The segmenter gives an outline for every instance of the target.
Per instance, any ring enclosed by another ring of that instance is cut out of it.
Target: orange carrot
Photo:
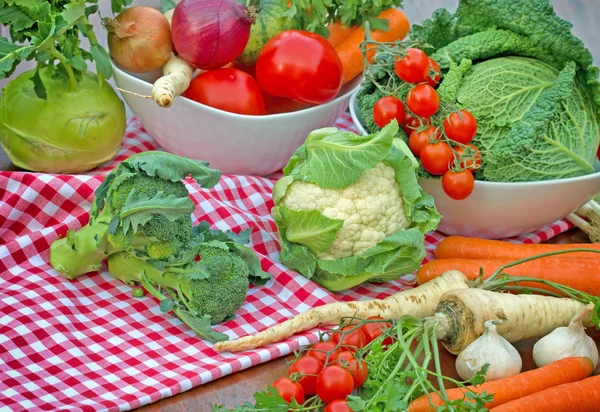
[[[364,41],[365,35],[365,29],[361,27],[351,33],[348,38],[336,47],[336,50],[343,66],[343,83],[345,84],[352,80],[363,71],[363,56],[360,49],[360,44]],[[375,41],[384,42],[392,42],[404,38],[410,29],[410,23],[402,11],[394,8],[390,8],[380,13],[378,17],[388,21],[388,31],[375,31],[371,32],[372,37]],[[371,60],[376,50],[372,50],[367,53],[367,59]]]
[[[355,26],[350,27],[341,23],[340,21],[335,23],[330,23],[327,27],[329,31],[329,35],[327,39],[329,43],[336,47],[349,37],[351,33],[355,31],[359,27]]]
[[[547,280],[564,285],[595,296],[600,296],[600,259],[584,258],[574,258],[568,259],[551,256],[534,260],[507,269],[503,272],[514,276],[521,276]],[[431,261],[423,265],[417,272],[417,284],[423,284],[439,276],[449,270],[457,270],[463,273],[468,279],[472,280],[479,276],[480,268],[483,269],[484,280],[492,275],[495,270],[506,264],[513,262],[516,259],[486,259],[476,260],[451,258]],[[552,289],[541,284],[524,282],[518,286],[534,287],[544,289]]]
[[[600,376],[594,376],[577,382],[567,383],[540,391],[535,393],[506,403],[501,406],[491,409],[491,412],[551,411],[554,412],[591,412],[600,410]]]
[[[494,395],[492,401],[486,404],[487,408],[512,403],[511,401],[531,395],[555,386],[575,382],[590,376],[593,370],[593,364],[588,358],[577,357],[563,359],[542,367],[505,378],[481,384],[470,388],[477,393],[485,392]],[[436,406],[441,406],[445,403],[437,394],[431,393],[429,398],[425,395],[418,398],[409,405],[408,412],[434,411],[432,403]],[[449,400],[466,399],[465,393],[469,390],[465,388],[453,388],[445,391]],[[531,404],[529,411],[555,411],[555,409],[545,409],[532,406],[536,404]],[[509,412],[515,409],[501,409]],[[599,401],[597,395],[595,401]]]
[[[517,244],[505,241],[491,240],[454,236],[443,239],[434,251],[437,259],[455,258],[474,259],[519,259],[544,253],[575,248],[586,248],[600,251],[600,244]],[[583,252],[579,253],[571,253],[555,256],[563,258],[583,257],[600,258],[600,254]]]

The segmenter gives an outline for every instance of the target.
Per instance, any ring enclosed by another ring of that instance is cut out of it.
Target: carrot
[[[580,381],[562,384],[513,400],[490,410],[494,412],[544,411],[561,412],[589,412],[600,410],[600,376],[594,376]]]
[[[511,259],[515,260],[544,253],[575,248],[586,248],[600,251],[600,244],[517,244],[505,241],[490,240],[475,238],[452,236],[441,241],[434,252],[437,259],[457,258],[474,259]],[[583,252],[556,255],[563,258],[585,257],[600,258],[600,254]]]
[[[355,31],[359,27],[355,26],[350,27],[341,23],[340,21],[335,23],[330,23],[327,27],[329,31],[329,35],[327,39],[329,43],[336,47],[349,37],[351,33]]]
[[[495,292],[476,288],[467,288],[448,291],[441,296],[435,312],[435,318],[438,322],[437,329],[438,340],[453,354],[458,354],[484,333],[484,323],[488,320],[506,320],[496,327],[497,333],[510,342],[515,342],[525,339],[545,336],[556,328],[569,325],[574,316],[586,306],[582,303],[573,299],[527,294],[515,294]],[[591,313],[583,321],[585,327],[593,325]]]
[[[502,271],[510,275],[528,277],[550,281],[564,285],[595,296],[600,296],[600,258],[595,259],[589,258],[573,258],[569,259],[556,256],[551,256],[523,263]],[[476,260],[451,258],[431,261],[422,266],[417,273],[417,284],[423,284],[435,278],[448,270],[457,270],[465,274],[468,279],[472,280],[479,276],[480,268],[483,269],[484,279],[488,278],[496,270],[505,264],[511,263],[515,259],[486,259]],[[549,290],[553,288],[537,283],[530,283],[526,282],[518,285]]]
[[[447,290],[467,288],[469,283],[462,273],[455,271],[449,271],[426,285],[407,290],[401,291],[382,300],[371,300],[348,302],[337,302],[314,308],[258,333],[252,336],[247,336],[234,340],[215,343],[215,351],[238,351],[251,349],[280,341],[296,333],[308,330],[321,325],[334,325],[339,324],[342,318],[355,316],[364,319],[374,316],[380,316],[385,319],[398,319],[406,314],[416,317],[433,316],[440,297]]]
[[[527,395],[542,393],[547,389],[560,385],[578,381],[587,377],[592,373],[593,367],[591,361],[587,358],[566,358],[542,367],[498,380],[484,383],[470,388],[477,393],[487,392],[494,395],[493,401],[486,404],[487,409],[504,404],[503,408],[496,408],[492,411],[514,411],[518,409],[507,408],[516,398],[523,400],[530,397]],[[430,403],[429,396],[425,395],[418,398],[409,405],[408,412],[434,411],[434,407]],[[445,390],[449,400],[465,399],[466,387]],[[533,411],[554,411],[557,409],[544,409],[529,402],[529,408],[522,410]],[[442,406],[444,402],[433,392],[430,396],[433,404],[437,406]]]
[[[363,71],[363,56],[359,46],[365,40],[365,29],[361,27],[354,31],[340,44],[335,48],[343,66],[343,84],[348,83]],[[402,11],[394,8],[390,8],[380,13],[378,17],[388,21],[388,31],[375,31],[371,32],[372,37],[375,41],[382,42],[392,42],[404,38],[410,29],[410,23]],[[366,54],[369,61],[373,58],[375,51],[371,50]]]

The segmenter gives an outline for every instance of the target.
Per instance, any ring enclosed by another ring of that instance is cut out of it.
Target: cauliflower
[[[283,199],[283,205],[295,211],[308,210],[317,210],[327,217],[344,221],[342,228],[338,231],[329,251],[318,254],[319,258],[323,260],[332,260],[361,254],[378,243],[391,234],[410,227],[412,221],[404,213],[400,187],[395,178],[395,172],[393,168],[382,163],[378,163],[375,167],[364,172],[360,178],[346,188],[338,189],[324,189],[312,183],[296,181],[289,187],[287,196]]]
[[[394,121],[377,133],[369,136],[361,136],[331,128],[316,130],[307,137],[306,141],[295,153],[284,170],[284,177],[278,181],[273,190],[274,207],[272,211],[281,239],[281,262],[332,291],[344,290],[366,281],[383,281],[397,278],[417,269],[425,255],[424,233],[437,227],[440,217],[435,208],[432,198],[419,188],[417,173],[418,163],[404,142],[394,137],[398,130],[398,124]]]

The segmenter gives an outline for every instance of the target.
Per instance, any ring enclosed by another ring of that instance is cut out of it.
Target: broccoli
[[[208,167],[208,163],[184,158],[163,152],[146,152],[129,157],[110,173],[96,190],[91,210],[89,223],[78,231],[69,230],[66,237],[58,239],[51,245],[50,263],[60,274],[69,279],[99,269],[104,259],[110,254],[126,251],[141,259],[151,262],[160,261],[170,264],[185,264],[190,256],[181,252],[192,237],[192,227],[191,214],[195,207],[182,180],[190,175],[203,187],[214,187],[219,181],[221,173]]]
[[[202,338],[214,342],[228,339],[227,335],[213,331],[210,326],[231,318],[244,302],[250,282],[263,285],[271,275],[257,269],[258,259],[250,250],[230,240],[226,242],[214,239],[207,242],[200,243],[198,248],[194,250],[198,257],[184,265],[159,268],[155,265],[124,252],[109,255],[108,262],[109,273],[114,277],[130,284],[138,282],[149,292],[161,301],[161,309],[166,312],[171,311],[198,334]],[[202,235],[203,240],[214,237],[215,232]]]

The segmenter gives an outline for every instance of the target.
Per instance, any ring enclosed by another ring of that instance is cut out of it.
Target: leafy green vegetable
[[[332,291],[347,289],[365,281],[387,281],[412,272],[418,268],[425,255],[423,234],[436,228],[440,218],[431,197],[423,192],[418,184],[416,171],[418,164],[408,148],[401,140],[394,138],[398,131],[397,123],[393,122],[376,135],[360,136],[330,128],[314,131],[292,157],[284,170],[285,176],[274,187],[274,207],[272,211],[281,239],[281,259],[284,264]]]
[[[291,0],[291,8],[283,15],[297,24],[297,29],[310,31],[327,37],[328,33],[327,24],[333,22],[340,22],[349,26],[358,26],[368,22],[372,30],[388,30],[388,22],[377,17],[381,12],[392,7],[402,7],[402,0],[360,0]]]

